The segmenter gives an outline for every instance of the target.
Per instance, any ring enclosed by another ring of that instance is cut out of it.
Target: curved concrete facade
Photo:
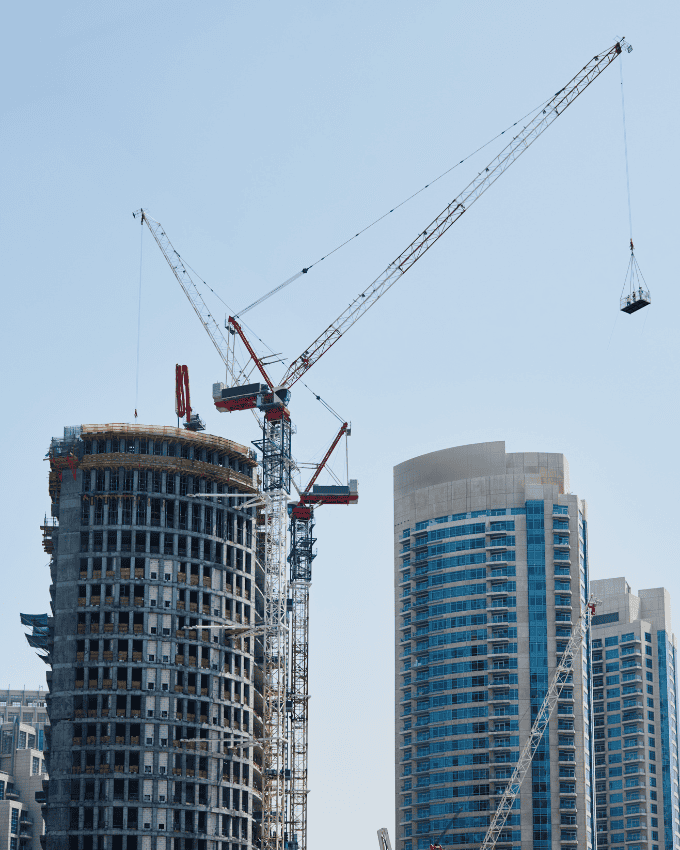
[[[261,623],[263,575],[257,564],[257,518],[254,509],[239,510],[240,495],[256,492],[256,462],[252,451],[225,439],[179,429],[124,425],[99,425],[67,430],[63,440],[52,440],[50,488],[57,525],[46,532],[46,548],[51,552],[52,606],[48,708],[51,726],[46,843],[48,850],[232,850],[257,845],[261,815],[262,755],[261,744],[228,749],[243,738],[262,739],[262,646],[259,637],[239,638],[236,629]],[[230,629],[202,628],[230,624]]]

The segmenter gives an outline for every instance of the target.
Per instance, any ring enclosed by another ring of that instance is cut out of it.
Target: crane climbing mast
[[[599,601],[591,597],[581,613],[579,620],[572,634],[534,721],[527,740],[521,752],[513,773],[493,817],[479,850],[492,850],[501,835],[510,812],[519,794],[521,786],[545,731],[564,686],[572,675],[574,656],[584,646],[592,616]]]

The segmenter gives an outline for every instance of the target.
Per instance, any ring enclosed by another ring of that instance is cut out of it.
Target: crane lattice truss
[[[551,714],[556,706],[563,688],[572,675],[575,654],[583,648],[597,600],[591,598],[584,608],[560,661],[529,734],[511,778],[500,801],[481,846],[479,850],[492,850],[502,833],[509,814],[519,794],[522,783],[531,765],[535,753],[548,726]]]
[[[348,307],[289,367],[280,383],[289,388],[322,356],[334,345],[359,318],[379,300],[490,187],[618,56],[625,44],[622,40],[606,51],[596,56],[562,89],[547,102],[540,113],[520,131],[504,149],[474,179],[418,236]]]
[[[143,208],[132,214],[135,218],[139,216],[142,224],[146,224],[177,280],[227,368],[228,375],[234,383],[239,383],[243,377],[243,371],[235,356],[233,349],[235,341],[230,337],[226,339],[220,327],[207,306],[190,272],[170,241],[161,224],[149,216]]]
[[[263,676],[264,686],[264,756],[262,836],[265,846],[283,848],[286,819],[288,769],[286,705],[288,663],[288,637],[286,631],[286,610],[288,591],[286,570],[287,528],[287,492],[277,489],[265,498],[264,523],[264,570],[265,574],[264,607],[265,630],[263,639],[264,651]]]
[[[621,53],[628,46],[623,39],[588,62],[474,179],[363,292],[290,364],[278,387],[246,384],[256,367],[267,381],[266,371],[236,321],[230,318],[231,339],[225,339],[179,254],[174,249],[161,226],[140,209],[143,224],[145,221],[227,368],[227,379],[233,388],[244,387],[240,405],[230,390],[231,407],[216,398],[217,409],[261,409],[266,413],[262,425],[263,491],[270,490],[265,513],[266,525],[264,553],[266,581],[266,607],[269,629],[265,630],[265,714],[267,718],[264,747],[264,765],[262,850],[284,850],[285,840],[303,850],[307,847],[307,696],[309,581],[287,581],[284,568],[286,557],[286,510],[292,464],[290,415],[286,407],[290,389],[347,331],[347,330],[391,288]],[[284,614],[290,588],[293,593],[293,623],[290,645],[274,627]],[[510,811],[505,808],[495,818],[481,850],[492,848]],[[235,358],[236,335],[244,341],[249,357],[244,368]],[[519,759],[525,772],[536,748]],[[291,743],[291,768],[287,768],[286,741]],[[292,721],[285,722],[286,699],[291,707]],[[502,807],[515,799],[503,796]],[[290,769],[290,791],[285,781]]]

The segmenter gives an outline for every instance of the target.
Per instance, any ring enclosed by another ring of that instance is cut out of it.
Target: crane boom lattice
[[[529,736],[521,752],[516,766],[491,822],[481,846],[479,850],[492,850],[501,835],[510,812],[520,791],[521,786],[545,731],[563,688],[572,672],[574,657],[584,644],[594,609],[597,602],[591,597],[582,612],[578,622],[564,652],[530,731]]]
[[[288,588],[286,569],[287,534],[286,519],[287,493],[280,491],[265,495],[264,526],[262,545],[265,577],[264,600],[263,670],[264,690],[264,770],[262,794],[262,850],[284,850],[288,792],[286,784],[289,779],[288,770],[286,703],[288,667],[288,640],[286,632],[286,611]]]
[[[562,89],[547,102],[540,113],[521,130],[512,140],[474,179],[418,236],[346,309],[287,369],[280,384],[290,387],[349,330],[352,325],[382,297],[486,191],[611,63],[622,51],[623,40],[603,53],[596,56]]]
[[[146,224],[181,287],[214,345],[226,367],[228,376],[235,384],[242,379],[243,371],[234,355],[234,342],[225,337],[219,325],[208,308],[197,287],[190,272],[175,249],[160,223],[149,216],[143,208],[132,214],[136,217],[141,217],[141,225]]]

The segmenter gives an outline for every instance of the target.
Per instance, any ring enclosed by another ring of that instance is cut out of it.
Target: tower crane
[[[281,638],[289,587],[284,568],[286,558],[286,518],[292,471],[290,399],[290,388],[385,294],[602,73],[624,50],[632,50],[623,38],[608,49],[594,56],[564,87],[557,91],[494,159],[416,237],[295,360],[291,362],[279,382],[271,380],[263,359],[259,358],[235,316],[228,318],[226,339],[205,304],[191,275],[161,227],[143,210],[138,211],[142,224],[146,223],[174,273],[226,365],[228,386],[222,383],[213,384],[214,407],[222,412],[249,410],[262,412],[262,438],[254,443],[262,451],[262,496],[264,501],[265,539],[263,554],[265,569],[265,680],[265,740],[282,743],[285,729],[286,665],[288,649]],[[265,752],[266,767],[263,788],[262,850],[283,850],[287,841],[306,850],[306,788],[299,818],[290,816],[290,794],[286,785],[285,746],[274,743]],[[292,775],[303,771],[306,778],[306,745],[303,757],[290,773],[293,787],[307,781]],[[235,342],[238,337],[247,351],[245,367],[236,359]],[[258,372],[261,380],[252,383],[253,373]]]
[[[577,653],[584,647],[591,620],[600,601],[591,596],[581,612],[579,619],[555,671],[542,703],[538,711],[511,777],[492,818],[479,850],[493,850],[504,829],[508,817],[520,792],[521,786],[531,764],[564,687],[572,676],[574,659]],[[391,850],[387,829],[378,829],[378,837],[381,850]]]

